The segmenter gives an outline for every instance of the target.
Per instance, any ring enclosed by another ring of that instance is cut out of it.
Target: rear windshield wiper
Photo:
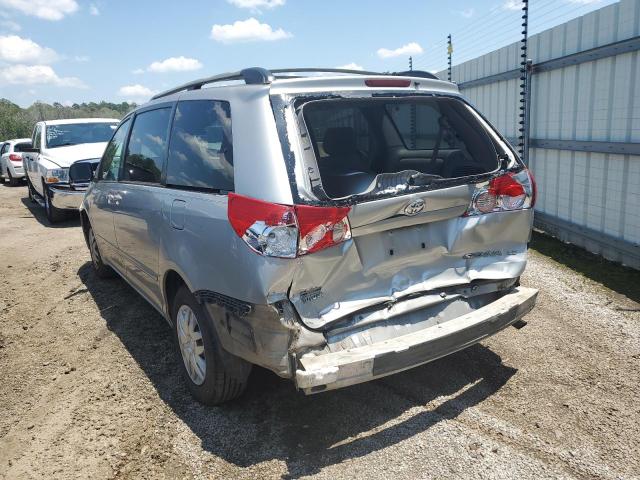
[[[70,142],[67,142],[63,143],[51,146],[48,148],[54,148],[66,146],[71,146],[76,145],[76,143]]]

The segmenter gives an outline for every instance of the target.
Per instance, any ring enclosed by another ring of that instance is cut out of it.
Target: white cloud
[[[151,63],[147,69],[149,71],[159,73],[181,71],[193,71],[202,68],[202,63],[197,59],[181,56],[179,57],[173,57]]]
[[[464,18],[468,18],[466,19],[473,17],[475,10],[474,8],[469,8],[456,12],[458,13]]]
[[[126,98],[139,100],[142,99],[148,99],[156,93],[147,87],[139,84],[135,84],[131,85],[122,86],[118,91],[118,95]]]
[[[523,6],[522,2],[518,0],[508,0],[503,4],[502,8],[506,10],[513,10],[511,11],[521,10]]]
[[[135,75],[139,75],[144,73],[145,71],[145,70],[141,68],[139,68],[132,70],[132,72]]]
[[[7,36],[0,36],[0,59],[8,62],[23,63],[50,63],[56,60],[58,56],[55,51],[49,48],[43,47],[29,39],[22,38],[16,35],[11,35]]]
[[[286,0],[227,0],[227,2],[237,7],[242,8],[249,9],[253,12],[260,13],[260,9],[271,9],[279,6],[283,6]]]
[[[34,16],[42,19],[54,21],[61,20],[65,16],[73,13],[78,10],[78,3],[74,0],[0,0],[0,6],[9,9],[17,10],[26,15]]]
[[[101,15],[100,14],[100,11],[98,7],[94,4],[90,4],[89,9],[89,11],[90,15],[97,16]]]
[[[289,38],[293,36],[291,33],[285,31],[281,28],[275,30],[268,24],[260,22],[253,17],[243,21],[237,21],[232,24],[220,25],[214,24],[211,31],[211,38],[219,42],[226,43],[246,42],[257,41],[274,41]]]
[[[423,53],[423,49],[417,42],[412,42],[392,50],[385,48],[381,48],[377,50],[377,55],[383,59],[401,56],[410,55],[417,55]]]
[[[0,26],[9,31],[17,32],[21,30],[21,26],[16,22],[12,20],[8,19],[0,22]]]
[[[340,69],[355,70],[364,70],[364,68],[360,65],[353,62],[352,62],[345,65],[335,67]]]
[[[88,88],[78,77],[59,77],[51,67],[46,65],[13,65],[0,70],[0,82],[8,84],[34,85],[39,84],[46,84],[61,87]]]

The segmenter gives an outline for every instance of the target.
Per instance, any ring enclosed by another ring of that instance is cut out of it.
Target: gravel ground
[[[588,260],[583,272],[557,262],[548,241],[543,242],[546,255],[534,250],[522,284],[540,289],[538,304],[523,330],[509,329],[480,344],[428,365],[370,383],[308,397],[296,392],[291,383],[256,367],[245,395],[233,404],[211,408],[194,403],[180,378],[169,329],[163,319],[120,279],[99,281],[92,273],[78,221],[73,219],[54,228],[47,226],[42,210],[28,202],[25,187],[0,186],[0,457],[0,478],[288,478],[311,477],[332,479],[355,478],[640,478],[640,275],[601,261],[601,282],[589,273],[597,260]]]

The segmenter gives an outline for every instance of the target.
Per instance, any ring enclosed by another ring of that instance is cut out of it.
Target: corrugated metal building
[[[640,0],[624,0],[529,37],[529,57],[534,61],[531,88],[530,145],[529,160],[539,186],[539,199],[536,208],[536,223],[550,233],[617,261],[640,269],[640,84],[640,64],[638,60],[640,45]],[[454,67],[451,76],[467,97],[510,139],[517,137],[520,91],[519,82],[520,42],[515,43]]]

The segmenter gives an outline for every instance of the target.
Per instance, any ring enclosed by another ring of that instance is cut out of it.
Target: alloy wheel
[[[176,326],[180,350],[186,370],[192,382],[197,385],[204,384],[206,373],[206,363],[204,347],[201,330],[196,316],[192,309],[187,305],[182,305],[178,311],[176,321]]]

